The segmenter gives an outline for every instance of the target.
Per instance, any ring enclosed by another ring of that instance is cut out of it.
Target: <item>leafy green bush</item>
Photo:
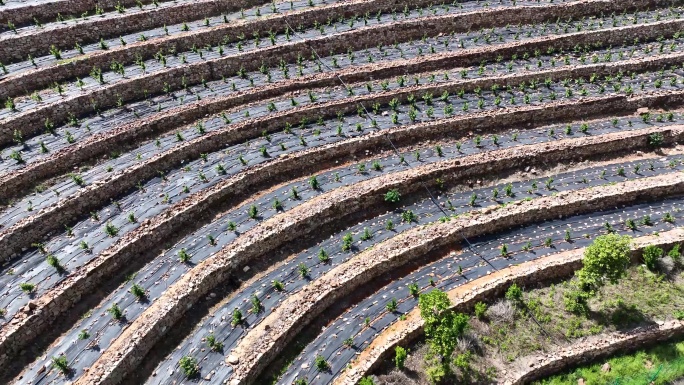
[[[61,355],[57,357],[52,357],[52,366],[59,371],[64,375],[68,375],[71,370],[68,363],[66,356],[62,355]]]
[[[137,298],[135,299],[142,300],[145,296],[146,294],[144,288],[137,284],[133,284],[130,289],[130,292]]]
[[[416,283],[412,283],[408,285],[409,291],[412,296],[416,297],[419,295],[419,291],[420,291],[419,287]]]
[[[359,385],[375,385],[374,382],[371,377],[364,377],[359,381]]]
[[[426,370],[426,374],[431,384],[438,384],[443,382],[450,372],[447,364],[437,364],[429,366]]]
[[[674,310],[673,316],[678,320],[684,320],[684,310],[676,310],[675,312]]]
[[[465,331],[469,326],[469,317],[463,314],[453,312],[450,308],[451,304],[447,294],[440,290],[436,289],[428,293],[419,295],[419,306],[421,317],[425,320],[425,325],[424,329],[431,352],[443,357],[450,357],[455,348],[457,340]]]
[[[315,359],[315,366],[317,370],[321,372],[329,370],[330,366],[323,356],[319,355],[317,355]]]
[[[664,141],[664,137],[662,133],[656,132],[657,133],[653,133],[648,136],[648,144],[654,147],[661,147]]]
[[[199,370],[196,359],[192,357],[188,356],[183,356],[179,361],[179,365],[181,369],[188,378],[191,378],[199,374]]]
[[[482,302],[477,302],[479,303],[476,303],[474,308],[475,314],[476,317],[481,320],[485,318],[485,315],[487,310],[487,306],[486,304]]]
[[[390,312],[394,313],[397,309],[397,300],[394,298],[392,298],[386,305],[386,309]]]
[[[580,290],[572,290],[564,293],[564,301],[565,309],[569,312],[576,314],[587,314],[589,310],[588,303],[588,299],[590,298],[590,294],[588,292]]]
[[[241,311],[237,308],[233,310],[231,324],[234,327],[240,324],[242,324],[243,320],[243,316]]]
[[[219,352],[223,350],[224,345],[221,341],[220,343],[213,334],[211,334],[206,337],[207,343],[211,350],[215,352]]]
[[[20,285],[19,286],[22,291],[28,294],[32,293],[35,289],[35,284],[29,283],[20,283]]]
[[[470,368],[470,363],[472,358],[472,354],[469,350],[465,352],[457,355],[454,360],[454,365],[464,371],[468,371]]]
[[[107,309],[107,311],[115,320],[119,320],[123,317],[123,313],[121,309],[116,302],[111,307]]]
[[[519,303],[522,302],[522,289],[515,283],[513,283],[507,290],[505,294],[505,298],[513,302]]]
[[[649,245],[643,248],[642,257],[646,266],[649,270],[653,271],[657,270],[657,260],[662,257],[663,253],[664,253],[663,249],[653,245]]]
[[[680,248],[679,244],[675,244],[672,249],[668,252],[668,256],[677,264],[681,264],[681,255]]]
[[[399,346],[398,345],[395,349],[395,361],[394,359],[397,368],[399,369],[403,369],[404,368],[404,364],[407,357],[407,350]]]
[[[625,276],[627,268],[630,262],[630,250],[631,237],[614,234],[609,234],[597,237],[591,245],[587,247],[584,253],[583,266],[577,273],[580,283],[581,288],[586,291],[592,291],[604,285],[606,280],[613,284],[617,283],[619,279]]]

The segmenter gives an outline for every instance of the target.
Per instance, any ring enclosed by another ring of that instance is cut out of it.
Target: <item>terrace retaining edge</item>
[[[476,279],[447,292],[454,311],[463,312],[471,311],[477,302],[489,300],[501,296],[512,283],[517,283],[523,286],[570,277],[577,270],[581,268],[584,248],[552,254],[538,259],[502,269],[482,278]],[[552,352],[551,356],[545,355],[522,358],[535,361],[534,366],[506,377],[505,383],[509,385],[526,383],[558,372],[568,367],[581,363],[585,354],[590,354],[591,359],[608,356],[618,349],[636,350],[638,344],[650,341],[670,338],[672,333],[680,334],[684,332],[684,322],[675,321],[658,325],[657,329],[635,335],[619,333],[613,335],[621,340],[611,342],[607,340],[593,340],[584,348],[580,349],[574,344],[557,352]],[[384,361],[390,357],[396,346],[409,346],[423,335],[423,321],[417,308],[408,313],[405,320],[400,320],[381,332],[357,357],[348,369],[333,381],[333,385],[355,385],[365,376],[372,374]],[[633,239],[632,248],[632,261],[637,260],[641,255],[640,250],[648,244],[666,248],[684,242],[684,229],[677,228],[654,236],[644,236]],[[584,339],[580,339],[578,345],[584,345]]]
[[[255,32],[272,30],[275,17],[266,17],[262,20],[255,21],[250,20],[227,26],[223,25],[206,30],[130,44],[105,51],[80,56],[64,64],[47,66],[29,72],[11,75],[0,81],[0,100],[10,96],[18,96],[30,90],[48,87],[56,81],[71,78],[87,76],[92,67],[107,68],[112,61],[132,63],[138,55],[144,58],[151,58],[158,50],[169,51],[172,47],[179,51],[189,51],[193,45],[202,46],[218,44],[225,36],[237,35],[242,31],[248,36]],[[311,25],[319,18],[318,11],[326,11],[325,16],[335,17],[341,14],[349,15],[384,9],[402,4],[417,5],[431,4],[432,0],[419,0],[412,2],[400,0],[396,3],[392,0],[344,0],[339,5],[335,4],[328,7],[289,13],[277,17],[288,20],[293,25]],[[589,8],[583,11],[584,5],[577,6],[581,11],[576,16],[585,16],[597,12],[623,12],[624,4],[610,0],[589,0],[590,4],[596,4],[596,9]],[[484,11],[480,10],[457,16],[466,20],[472,19],[470,27],[490,27],[501,23],[486,20],[490,13],[498,10],[484,10],[485,16],[476,17]],[[648,9],[663,3],[653,0],[637,0],[628,8],[635,10]],[[558,17],[574,14],[572,9],[551,14]],[[496,19],[512,13],[513,7],[507,7],[506,11],[491,18]],[[466,30],[462,25],[459,29]],[[682,0],[672,0],[676,3]]]
[[[561,105],[554,109],[529,109],[500,116],[486,113],[464,119],[453,119],[432,123],[407,126],[400,131],[389,132],[381,131],[369,136],[354,138],[343,143],[323,146],[292,154],[247,170],[210,189],[187,198],[170,208],[166,213],[143,222],[140,227],[124,236],[97,260],[93,261],[72,274],[78,278],[77,282],[62,283],[34,302],[38,311],[28,311],[19,316],[15,315],[7,326],[0,330],[0,362],[9,357],[11,352],[18,351],[28,343],[56,317],[71,307],[86,293],[105,277],[112,274],[120,261],[124,262],[137,255],[146,254],[147,243],[155,244],[166,238],[175,231],[180,231],[190,221],[197,220],[204,210],[208,210],[220,202],[243,199],[266,179],[270,184],[277,183],[271,175],[294,175],[315,165],[321,166],[332,159],[341,160],[356,156],[365,157],[370,156],[364,150],[368,148],[380,149],[384,147],[390,148],[384,135],[389,134],[397,145],[410,145],[428,138],[441,136],[453,130],[453,125],[458,124],[460,131],[481,130],[485,127],[494,127],[523,122],[532,116],[542,121],[547,113],[547,119],[567,115],[570,110]],[[593,110],[612,107],[625,102],[625,98],[614,98],[609,102],[584,106],[575,104],[572,113],[584,112],[588,115],[597,113]],[[645,100],[645,105],[650,105],[649,100],[659,101],[658,97]],[[159,222],[170,224],[160,228]]]
[[[645,142],[649,134],[645,131],[634,137],[623,133],[609,134],[600,137],[564,140],[544,146],[524,146],[490,152],[425,166],[373,179],[326,193],[277,217],[267,220],[235,242],[199,264],[174,284],[126,329],[75,384],[117,384],[138,365],[145,355],[154,345],[194,303],[226,278],[232,270],[274,248],[274,244],[285,242],[297,235],[306,233],[342,215],[382,204],[383,191],[398,187],[402,193],[420,188],[418,181],[430,181],[439,176],[448,182],[496,170],[514,168],[540,161],[549,162],[569,159],[564,156],[570,153],[570,158],[590,156],[598,151],[604,153],[619,149],[632,149]],[[663,187],[659,193],[650,190],[638,192],[658,195],[664,193],[684,191],[684,175],[669,176],[670,182],[677,181],[676,187]],[[548,210],[538,210],[532,213],[525,211],[525,219],[516,216],[515,223],[548,216]],[[684,126],[664,133],[667,141],[684,139]],[[626,190],[621,192],[625,193],[610,200],[611,204],[624,200],[633,199]],[[236,367],[236,373],[241,373],[242,378],[254,378],[257,371],[251,370],[247,373]],[[308,306],[302,306],[295,312],[298,316],[307,317],[316,316],[311,312],[301,312]],[[586,210],[588,202],[593,201],[584,197],[577,202]],[[558,194],[553,200],[570,199],[567,194]],[[484,231],[485,225],[470,229],[477,233]],[[266,360],[260,360],[259,367],[264,365],[274,356],[270,355]],[[376,261],[378,247],[371,250]],[[299,317],[297,326],[307,324],[303,320]],[[339,269],[335,268],[333,276],[340,277]],[[503,225],[504,221],[498,218],[496,226]],[[472,223],[474,216],[465,219]],[[313,223],[307,223],[309,217]],[[265,321],[258,325],[267,325]]]
[[[348,261],[336,267],[301,290],[286,299],[261,322],[253,326],[227,358],[226,363],[231,364],[234,370],[230,385],[252,384],[259,375],[299,332],[331,304],[353,291],[365,282],[430,252],[459,240],[463,237],[470,238],[526,223],[532,223],[558,217],[575,215],[603,208],[614,207],[636,201],[661,198],[684,192],[684,175],[675,174],[619,183],[615,185],[559,193],[554,196],[519,202],[502,208],[487,208],[473,212],[467,217],[460,217],[445,223],[436,223],[409,230],[353,257]],[[103,375],[102,384],[110,384],[107,371],[97,371],[97,375]],[[131,327],[124,334],[141,331]],[[78,385],[96,383],[77,381]]]
[[[0,61],[25,60],[25,56],[28,52],[35,57],[39,55],[48,55],[50,47],[54,45],[60,49],[73,49],[73,43],[86,44],[96,42],[101,38],[109,38],[153,28],[157,28],[167,24],[176,24],[189,21],[200,20],[205,17],[212,17],[227,11],[236,11],[242,8],[248,8],[264,5],[271,1],[264,0],[194,0],[174,4],[170,2],[166,3],[172,5],[154,8],[132,13],[111,13],[105,18],[95,15],[91,15],[88,20],[74,24],[64,25],[59,25],[55,22],[33,31],[0,37]],[[87,54],[69,60],[81,60],[91,55]],[[59,63],[50,67],[60,67]],[[74,13],[71,9],[66,13]],[[180,34],[186,36],[191,34]]]
[[[147,160],[133,168],[129,168],[103,180],[96,181],[81,193],[62,200],[56,205],[43,209],[11,226],[0,231],[0,254],[8,258],[23,248],[29,246],[39,237],[58,228],[78,215],[91,209],[134,186],[136,182],[156,175],[156,170],[165,169],[187,158],[197,157],[201,153],[214,152],[224,145],[259,135],[265,130],[271,132],[291,119],[295,121],[305,116],[309,118],[317,113],[327,117],[342,112],[351,112],[357,104],[366,101],[376,101],[384,104],[394,97],[402,99],[415,92],[441,93],[444,89],[453,92],[461,88],[469,90],[478,87],[485,89],[500,82],[504,84],[518,83],[548,76],[553,79],[572,77],[587,77],[593,74],[608,74],[618,70],[640,70],[655,69],[670,63],[677,63],[684,54],[663,55],[655,59],[638,59],[615,63],[580,66],[554,70],[534,72],[521,75],[511,75],[422,86],[410,86],[402,89],[342,99],[325,103],[315,103],[256,119],[225,127],[193,140],[178,145]],[[117,142],[134,140],[137,135],[145,135],[145,129],[139,128],[121,132],[117,130],[93,137],[73,147],[69,147],[24,170],[0,175],[0,198],[7,199],[26,185],[40,180],[43,176],[54,175],[77,162],[91,157],[96,152],[110,150]],[[671,92],[665,98],[671,104],[681,102],[684,92]],[[611,106],[611,97],[588,99],[606,103]],[[546,108],[554,109],[560,102],[547,103]],[[510,114],[525,108],[514,107]],[[121,181],[112,188],[113,180]],[[621,110],[620,106],[612,105],[617,110]],[[146,121],[140,125],[146,127]],[[582,101],[574,103],[582,105]]]
[[[167,132],[190,120],[250,102],[254,103],[306,88],[339,86],[336,76],[340,76],[345,82],[357,82],[369,78],[388,78],[399,74],[438,69],[465,63],[454,63],[454,54],[446,57],[428,58],[417,58],[391,63],[365,66],[310,76],[301,79],[284,81],[252,91],[242,91],[234,95],[209,99],[175,108],[132,123],[124,124],[115,129],[92,136],[74,145],[65,147],[36,162],[31,162],[24,168],[0,173],[0,200],[5,200],[46,179],[67,171],[79,162],[86,161],[103,154],[124,143],[135,143],[154,134]],[[593,69],[599,73],[610,73],[626,67],[630,70],[656,69],[667,64],[676,64],[684,57],[683,53],[664,55],[651,59],[632,59],[614,63],[593,64],[542,71],[520,75],[512,74],[501,76],[445,83],[436,86],[425,86],[419,89],[439,89],[454,84],[459,85],[467,91],[477,88],[487,89],[497,81],[514,82],[518,83],[545,76],[555,79],[571,76],[590,76]],[[673,23],[635,27],[637,31],[645,29],[643,36],[660,36],[663,32],[661,26],[667,26],[666,30],[684,26],[684,20]],[[463,62],[482,59],[482,53],[476,50],[465,55],[456,54]],[[614,43],[636,32],[626,33],[622,31],[608,37],[604,42]],[[601,41],[605,36],[601,33],[590,33],[582,36],[591,41]],[[356,101],[375,100],[387,93],[377,93],[356,98]],[[505,47],[491,51],[491,55],[511,50]],[[398,96],[404,96],[404,89],[396,90]],[[568,45],[575,45],[579,41],[571,39]],[[315,110],[315,104],[303,107]],[[350,104],[339,108],[348,111]],[[254,132],[252,136],[260,133]]]
[[[368,27],[302,41],[297,41],[243,53],[166,69],[162,71],[129,78],[82,93],[65,97],[60,100],[15,115],[0,121],[0,145],[11,143],[15,129],[27,138],[38,132],[48,118],[55,124],[66,122],[70,113],[77,117],[93,111],[93,105],[103,108],[114,106],[120,98],[125,102],[139,99],[143,89],[152,94],[162,92],[166,83],[175,90],[182,86],[183,78],[188,85],[198,84],[203,80],[213,80],[218,78],[218,74],[235,74],[241,67],[250,72],[262,65],[273,66],[281,59],[287,62],[295,60],[298,55],[308,55],[311,49],[322,52],[343,52],[345,48],[360,49],[367,47],[374,47],[381,41],[395,41],[399,35],[402,42],[414,38],[420,38],[424,35],[433,36],[446,30],[491,24],[485,22],[483,12],[476,12],[455,17],[451,15],[420,18],[412,20]],[[496,16],[497,24],[514,23],[524,20],[531,21],[584,13],[558,8],[552,13],[529,8],[522,8],[519,13],[506,13]],[[586,6],[586,14],[594,14],[600,11],[607,11],[597,6],[613,0],[590,0],[575,6],[581,9]],[[523,48],[534,48],[533,43],[544,45],[556,41],[557,37],[531,39]],[[624,33],[618,35],[622,27],[605,32],[619,36],[620,42],[632,35]],[[28,81],[40,78],[37,74],[28,73],[20,84],[24,88]],[[474,54],[468,63],[479,62],[483,57]],[[54,82],[54,74],[50,74],[50,82]],[[655,28],[658,23],[652,23],[651,28]],[[652,0],[639,0],[647,3]],[[3,90],[8,85],[2,85]]]

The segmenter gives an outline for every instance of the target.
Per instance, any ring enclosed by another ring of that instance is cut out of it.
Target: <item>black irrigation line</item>
[[[468,261],[463,270],[463,277],[466,282],[485,275],[477,266],[471,266],[473,259],[463,254],[448,256],[423,266],[381,287],[375,292],[341,313],[294,359],[277,383],[290,385],[297,378],[316,379],[316,384],[330,383],[360,351],[364,350],[373,340],[376,334],[388,327],[403,315],[414,309],[418,302],[404,287],[410,283],[418,283],[421,293],[434,287],[447,291],[454,289],[463,283],[451,265],[464,260]],[[676,224],[684,220],[684,198],[676,197],[653,203],[634,204],[592,213],[551,220],[535,225],[524,225],[493,234],[477,237],[477,248],[486,248],[485,253],[491,258],[503,263],[520,263],[563,251],[589,246],[594,235],[600,235],[611,231],[631,235],[665,231],[678,227],[664,219],[665,212],[670,213]],[[625,218],[637,222],[645,217],[641,215],[645,213],[653,223],[633,231],[623,226]],[[329,363],[332,369],[328,372],[318,372],[313,363],[316,355],[322,355]],[[376,298],[391,298],[395,294],[399,305],[396,312],[392,313],[385,310],[385,301]],[[508,256],[503,258],[498,254],[500,244],[506,244],[510,250]],[[561,236],[563,229],[573,230],[569,242]],[[353,347],[345,347],[342,342],[347,336],[354,340]],[[530,241],[541,242],[530,250],[524,249]],[[551,246],[544,245],[543,238],[552,239]],[[582,236],[573,225],[581,224]],[[367,326],[363,320],[368,315],[371,320]],[[610,223],[612,230],[606,230],[605,223]],[[308,370],[300,367],[308,363]],[[435,280],[428,285],[428,279]]]
[[[238,232],[244,232],[256,223],[248,218],[244,207],[234,209],[233,214],[204,227],[170,249],[162,256],[150,262],[140,270],[135,282],[145,286],[150,300],[158,297],[166,288],[168,284],[184,274],[189,267],[177,261],[176,251],[186,247],[195,262],[208,257],[208,253],[231,242],[238,235],[225,227],[229,220],[234,219],[238,224]],[[112,323],[108,315],[101,312],[113,303],[118,303],[125,312],[129,320],[136,318],[145,308],[145,303],[138,303],[128,291],[133,281],[123,285],[99,305],[92,316],[87,316],[78,326],[74,326],[62,340],[62,344],[56,347],[57,353],[65,351],[68,358],[79,361],[73,366],[76,371],[83,366],[87,367],[96,357],[86,346],[99,345],[100,349],[105,348],[113,338],[117,336],[122,325],[117,323]],[[271,196],[261,199],[259,205],[259,212],[263,212],[266,219],[276,211],[270,209]],[[283,201],[286,208],[290,206],[286,198],[290,186],[289,185],[274,193]],[[217,234],[217,245],[212,248],[203,240],[207,234]],[[459,200],[465,201],[457,207],[470,211],[467,194],[461,192]],[[82,341],[76,337],[82,329],[88,330],[94,337]],[[395,160],[393,156],[383,163],[389,173]],[[310,190],[300,189],[302,199],[316,194]],[[44,365],[39,364],[31,369],[34,374]],[[656,172],[672,172],[663,167],[658,167]],[[669,167],[679,167],[679,163],[673,160]],[[356,167],[349,166],[352,175],[356,175]],[[49,358],[56,354],[48,353],[46,367],[49,366]],[[615,176],[609,180],[621,180],[621,177]],[[396,163],[397,166],[405,167],[405,163]],[[431,158],[440,159],[434,152]],[[602,177],[598,184],[606,183]],[[234,217],[235,211],[239,213],[238,218]],[[336,186],[329,186],[324,191],[333,188]],[[326,187],[324,178],[321,186]],[[526,189],[520,186],[521,192]],[[347,180],[346,184],[354,182]],[[305,187],[307,182],[301,182]],[[243,219],[249,223],[242,223]],[[163,285],[158,282],[164,281]]]
[[[288,28],[289,28],[293,31],[293,35],[301,39],[310,49],[315,55],[319,63],[325,65],[328,70],[334,73],[334,70],[321,60],[321,58],[317,51],[312,47],[307,40],[299,36],[289,23],[286,17],[282,17]],[[430,190],[421,179],[419,182],[424,189],[428,193],[433,204],[442,212],[444,216],[448,216],[445,210],[437,203],[435,198]],[[383,136],[391,146],[396,156],[401,156],[399,151],[386,132]],[[361,101],[359,104],[366,114],[366,118],[370,118],[372,116]],[[339,75],[335,74],[335,76],[340,82],[345,89],[349,89],[349,87],[342,79]],[[471,249],[471,244],[462,232],[458,232],[468,245]],[[484,261],[488,263],[493,268],[497,270],[491,263],[477,253],[474,253],[477,255]],[[410,162],[404,160],[409,168],[413,168]]]
[[[309,280],[314,280],[358,254],[415,226],[421,226],[437,221],[436,216],[441,212],[435,209],[429,199],[421,197],[418,201],[405,203],[399,209],[364,220],[336,233],[301,252],[276,268],[269,269],[267,273],[238,291],[210,315],[202,319],[200,327],[196,327],[156,368],[157,376],[148,379],[148,383],[165,384],[175,380],[182,381],[182,375],[177,372],[170,374],[177,367],[177,363],[181,356],[188,355],[195,357],[203,366],[203,374],[215,369],[219,378],[227,369],[223,364],[223,357],[209,350],[199,351],[207,345],[201,338],[213,333],[219,341],[225,343],[224,350],[229,351],[240,337],[250,329],[241,327],[233,328],[229,325],[231,311],[236,308],[241,310],[249,326],[256,324],[285,298],[305,286]],[[543,195],[561,191],[573,191],[580,185],[585,187],[601,185],[625,179],[619,176],[619,168],[628,169],[640,163],[638,161],[610,164],[611,177],[605,179],[595,174],[604,167],[597,166],[555,175],[556,180],[554,190],[546,190]],[[467,202],[470,191],[442,194],[440,201],[447,204],[452,201],[456,205],[452,214],[459,214],[470,211],[470,206],[460,204]],[[521,193],[536,183],[543,184],[544,176],[522,182],[514,182],[514,196],[495,203],[502,204],[526,198],[530,193]],[[370,229],[371,239],[356,238],[352,252],[340,250],[343,234],[364,234],[366,229]],[[252,295],[257,295],[265,311],[257,314],[248,312],[250,299]],[[420,219],[412,223],[404,223],[399,212],[412,211]],[[299,276],[297,265],[303,262],[311,271],[310,276],[305,279]],[[497,185],[473,190],[479,195],[498,187],[502,192],[505,182]],[[320,250],[325,250],[331,259],[326,263],[319,261],[315,253]],[[284,283],[285,292],[277,292],[271,285],[276,280]],[[669,167],[666,161],[657,160],[659,173],[667,171]],[[398,224],[394,229],[387,231],[385,225],[389,219]],[[542,228],[545,224],[530,224],[523,227],[532,228]],[[491,206],[494,202],[489,201],[477,207]],[[584,176],[592,177],[587,183],[581,182]],[[512,255],[516,251],[511,246],[510,251]],[[482,246],[480,240],[475,248]],[[491,237],[495,240],[501,239],[496,236]],[[507,243],[505,238],[500,242]],[[676,170],[682,169],[680,164]],[[676,155],[673,160],[681,157]]]

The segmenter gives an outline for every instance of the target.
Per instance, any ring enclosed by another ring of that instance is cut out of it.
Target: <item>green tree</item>
[[[583,266],[577,273],[581,288],[586,291],[594,291],[602,286],[607,282],[614,284],[618,282],[626,274],[626,270],[629,265],[631,248],[630,249],[631,237],[614,234],[609,234],[597,237],[591,245],[587,247],[584,253]]]
[[[664,253],[663,249],[653,245],[649,245],[643,248],[642,257],[647,268],[652,271],[657,271],[657,260],[662,257],[663,253]]]
[[[404,368],[404,364],[407,357],[407,353],[406,349],[399,346],[398,345],[395,349],[395,362],[396,366],[399,370]]]
[[[468,327],[468,316],[460,313],[456,313],[450,310],[451,303],[446,293],[437,289],[428,293],[419,295],[419,307],[421,315],[425,322],[425,332],[429,346],[432,352],[444,358],[450,357],[454,350],[458,339]]]

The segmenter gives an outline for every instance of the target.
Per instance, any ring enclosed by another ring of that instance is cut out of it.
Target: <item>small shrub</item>
[[[642,257],[647,268],[651,271],[655,271],[657,268],[657,260],[662,257],[663,253],[663,249],[660,248],[653,245],[649,245],[644,248],[642,253]]]
[[[353,241],[353,237],[351,233],[348,233],[343,236],[342,245],[342,251],[349,251],[352,249]]]
[[[212,334],[211,334],[206,337],[207,343],[211,350],[217,352],[219,352],[223,350],[224,344],[218,341],[217,341],[216,337]]]
[[[89,338],[90,336],[90,335],[87,330],[83,329],[78,335],[78,339],[81,340],[85,340]]]
[[[487,318],[493,322],[498,323],[503,323],[508,324],[513,322],[515,317],[515,309],[510,301],[499,300],[495,304],[491,306],[487,309],[486,314]]]
[[[143,300],[146,295],[145,291],[143,287],[137,284],[133,284],[130,289],[130,292],[135,296],[138,301]]]
[[[186,376],[186,377],[191,378],[199,374],[199,370],[197,362],[195,358],[187,356],[183,356],[179,361],[179,366]]]
[[[681,255],[680,248],[679,244],[675,244],[672,249],[668,252],[668,256],[677,264],[681,263]]]
[[[113,237],[114,237],[118,234],[119,230],[118,228],[114,226],[111,222],[108,222],[105,226],[105,232],[108,236]]]
[[[487,305],[483,302],[479,302],[477,303],[476,303],[474,308],[475,316],[479,319],[481,320],[485,318],[485,315],[487,311]]]
[[[393,189],[388,191],[385,195],[384,199],[386,202],[395,203],[399,202],[401,196],[397,189]]]
[[[256,206],[255,205],[251,205],[248,211],[248,214],[251,219],[256,219],[258,215],[258,210]]]
[[[572,290],[564,293],[564,301],[565,309],[569,312],[576,314],[586,315],[589,310],[588,304],[588,300],[590,297],[590,293],[582,290]]]
[[[255,293],[251,298],[252,310],[251,308],[252,313],[256,314],[262,311],[263,307],[263,306],[259,298],[258,298]]]
[[[457,355],[454,360],[454,365],[464,371],[468,371],[470,368],[470,363],[472,356],[472,352],[468,351]]]
[[[513,283],[507,290],[505,294],[505,298],[513,302],[520,303],[522,302],[522,289],[515,283]]]
[[[395,349],[395,359],[394,359],[396,366],[399,370],[404,368],[404,364],[407,357],[407,353],[406,349],[399,346],[398,345]]]
[[[648,144],[654,147],[661,147],[664,141],[664,138],[662,134],[658,132],[654,133],[653,133],[648,136]]]
[[[281,281],[275,280],[273,282],[273,288],[277,291],[283,291],[284,289],[284,285]]]
[[[234,327],[240,324],[242,324],[243,320],[242,312],[238,309],[235,309],[232,314],[232,316],[231,325]]]
[[[678,320],[684,320],[684,311],[682,310],[676,310],[675,312],[674,310],[673,316]]]
[[[580,287],[587,292],[603,285],[605,281],[615,284],[621,278],[625,275],[627,267],[629,266],[631,249],[630,247],[631,239],[629,236],[621,236],[614,234],[610,234],[597,237],[591,245],[587,247],[584,253],[583,266],[577,273],[580,283]]]
[[[52,367],[56,369],[64,375],[68,375],[71,370],[66,357],[67,356],[61,355],[57,357],[52,357]]]
[[[394,313],[397,309],[397,300],[394,298],[392,298],[386,305],[386,309],[390,312]]]
[[[438,384],[443,383],[449,373],[449,369],[447,364],[439,364],[435,365],[430,365],[426,370],[426,374],[431,384]]]
[[[419,294],[419,287],[416,283],[412,283],[408,285],[409,291],[412,296],[417,297]]]
[[[304,278],[308,276],[309,274],[309,269],[304,263],[300,263],[298,266],[298,270],[301,277]]]
[[[191,257],[187,252],[185,248],[182,248],[178,253],[179,261],[182,263],[187,263],[190,261]]]
[[[318,256],[319,261],[323,263],[325,263],[329,262],[330,258],[325,250],[321,248],[319,251]]]
[[[123,317],[123,313],[118,304],[114,303],[107,311],[115,320],[119,320]]]
[[[35,289],[35,284],[29,283],[20,283],[19,287],[23,292],[28,294],[32,293]]]
[[[60,262],[58,258],[51,254],[49,254],[46,258],[47,264],[56,269],[60,273],[64,271],[64,269]]]
[[[329,370],[330,366],[323,356],[319,355],[317,355],[315,359],[315,367],[316,367],[318,371],[323,372]]]
[[[403,211],[401,215],[402,219],[402,222],[410,223],[413,222],[417,222],[417,216],[410,210],[405,210],[407,211]]]

